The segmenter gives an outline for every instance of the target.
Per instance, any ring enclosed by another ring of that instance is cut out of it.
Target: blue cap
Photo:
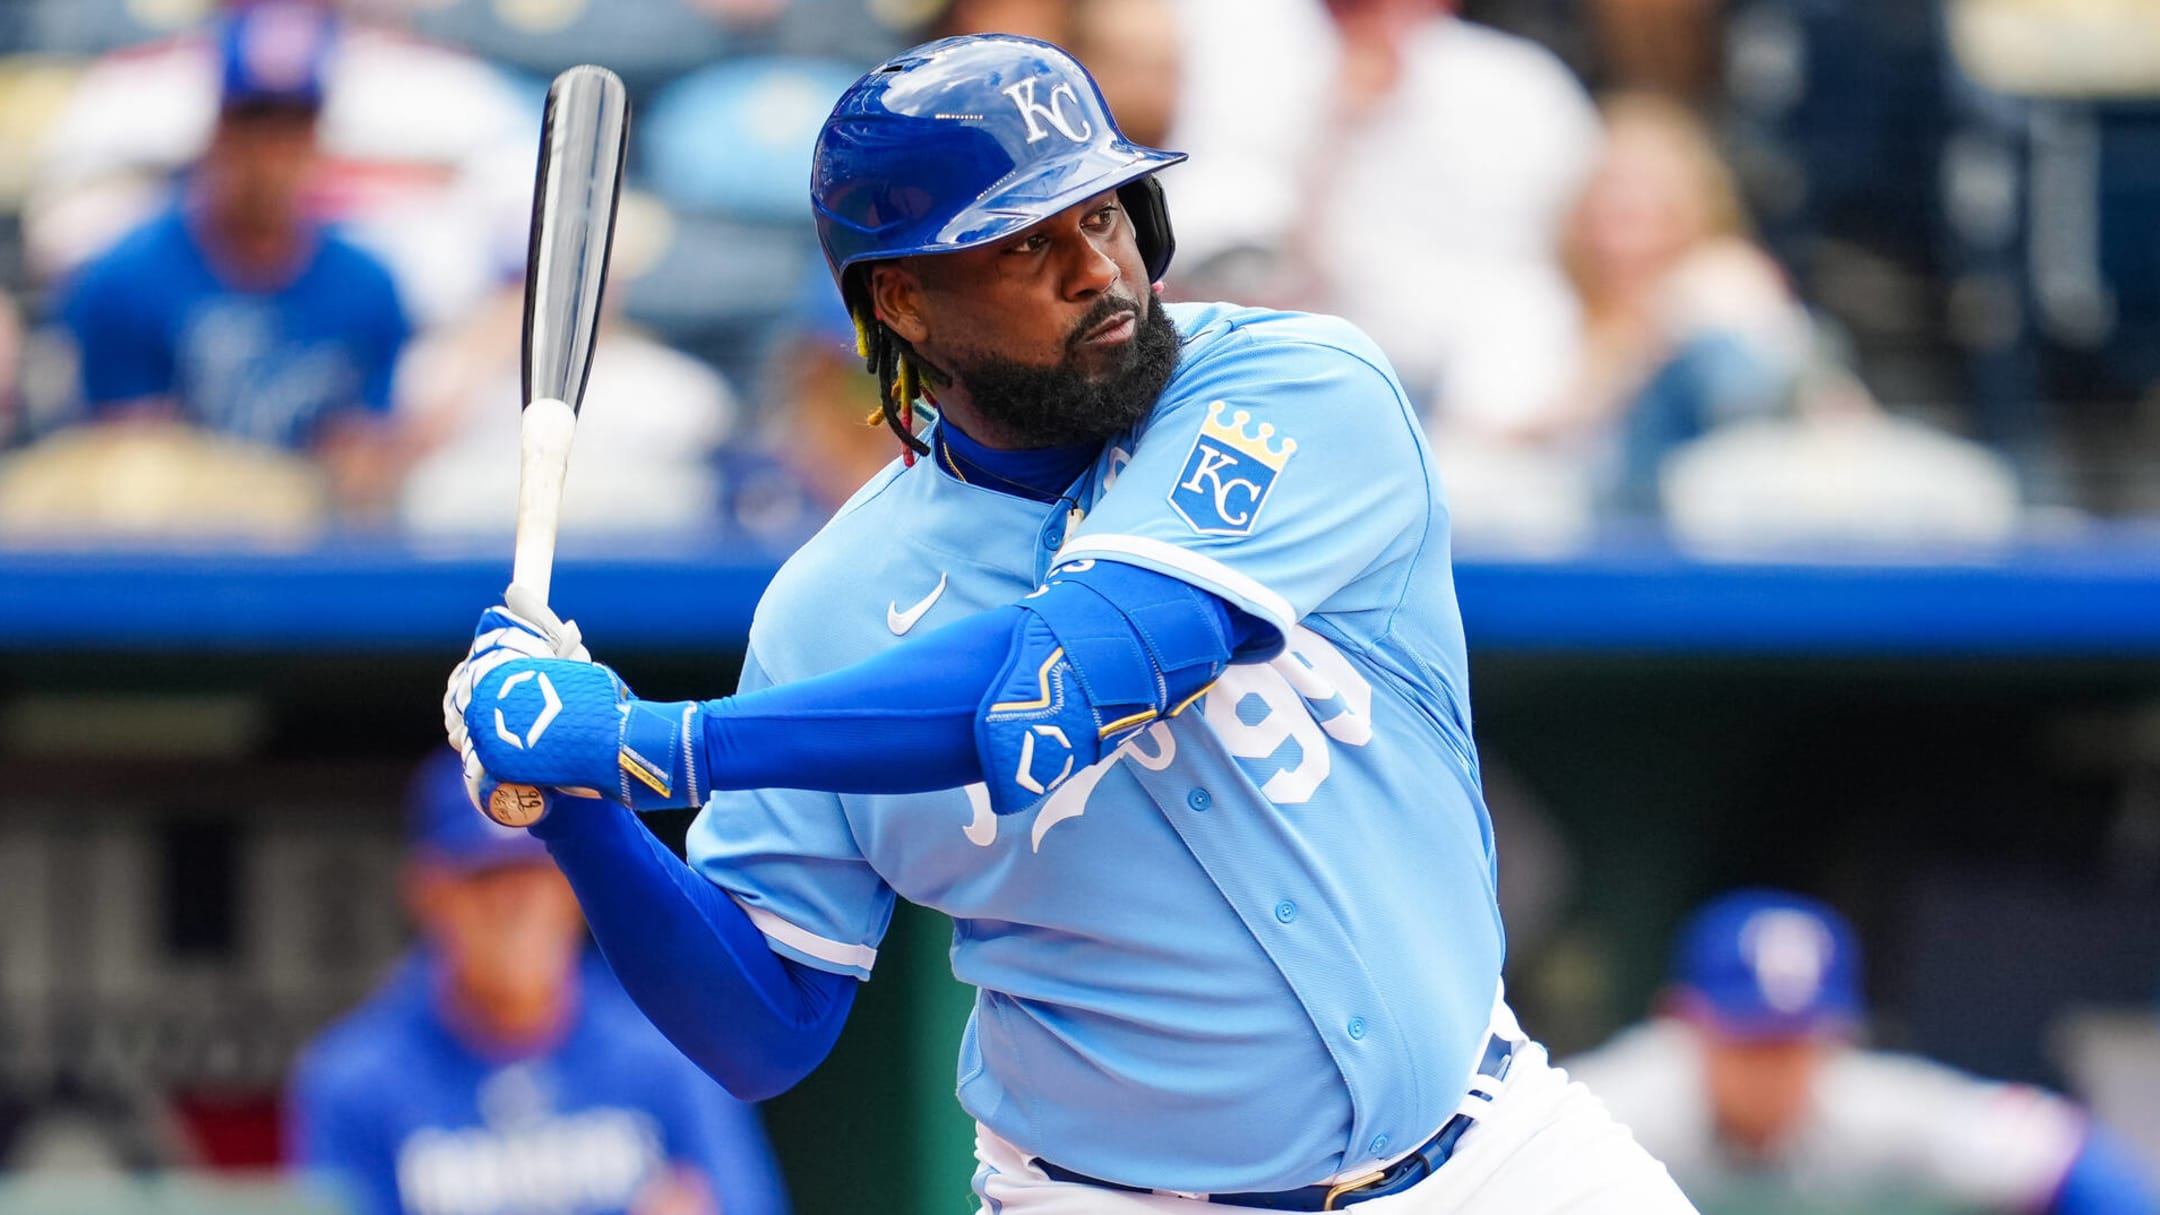
[[[424,760],[413,775],[407,795],[407,845],[413,857],[468,872],[507,864],[546,861],[545,845],[525,830],[501,826],[476,810],[465,789],[460,758],[445,749]]]
[[[325,66],[336,39],[336,17],[328,5],[308,0],[251,0],[230,9],[218,22],[218,42],[222,71],[221,105],[226,108],[257,104],[319,108],[323,103]]]
[[[1794,1037],[1850,1029],[1863,1015],[1857,936],[1845,919],[1825,904],[1797,895],[1769,889],[1748,889],[1724,895],[1699,909],[1682,927],[1675,946],[1672,978],[1687,1014],[1707,1019],[1732,1036],[1748,1038]]]

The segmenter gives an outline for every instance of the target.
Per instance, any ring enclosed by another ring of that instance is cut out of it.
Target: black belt
[[[1311,1212],[1331,1211],[1407,1190],[1440,1168],[1450,1157],[1460,1139],[1476,1121],[1469,1113],[1457,1112],[1428,1141],[1386,1169],[1341,1183],[1311,1185],[1290,1190],[1260,1193],[1219,1193],[1195,1196],[1200,1202],[1269,1210]],[[1497,1080],[1506,1077],[1517,1044],[1495,1034],[1490,1037],[1476,1073]],[[1128,1192],[1156,1194],[1165,1192],[1096,1179],[1037,1158],[1031,1162],[1053,1180]]]

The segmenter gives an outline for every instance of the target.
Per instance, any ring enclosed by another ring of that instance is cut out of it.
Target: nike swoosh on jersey
[[[947,587],[947,575],[942,572],[939,581],[934,589],[926,596],[904,611],[900,610],[896,602],[889,603],[887,618],[888,629],[896,636],[906,635],[920,619],[941,597]]]

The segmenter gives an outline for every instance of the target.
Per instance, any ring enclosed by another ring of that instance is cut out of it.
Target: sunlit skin
[[[1143,145],[1168,146],[1182,78],[1180,37],[1175,10],[1166,0],[1096,0],[1079,8],[1071,49],[1090,69],[1126,136]]]
[[[262,105],[235,108],[221,115],[199,169],[200,214],[212,254],[229,277],[246,286],[277,287],[297,271],[308,240],[303,210],[303,193],[318,164],[315,110],[297,106]]]
[[[1105,379],[1128,364],[1130,343],[1155,302],[1132,224],[1113,189],[1071,206],[1007,239],[967,250],[877,264],[869,277],[877,316],[935,367],[957,367],[989,354],[1034,367],[1054,367],[1071,354],[1090,379]],[[1011,448],[1025,445],[972,407],[964,377],[937,384],[938,403],[963,430],[989,446]]]
[[[554,866],[543,859],[497,865],[468,873],[424,861],[412,865],[405,885],[410,913],[440,960],[451,1022],[476,1032],[488,1053],[525,1054],[552,1046],[566,1028],[575,1009],[577,969],[584,938],[583,919],[571,887]]]
[[[1804,1035],[1751,1039],[1735,1036],[1704,1019],[1691,1020],[1702,1042],[1706,1085],[1721,1138],[1753,1156],[1771,1155],[1800,1124],[1812,1099],[1813,1082],[1836,1045],[1832,1038]]]
[[[1603,300],[1631,300],[1652,292],[1684,255],[1714,234],[1704,200],[1706,187],[1700,167],[1677,133],[1639,120],[1612,123],[1603,159],[1572,216],[1571,240],[1587,291]]]

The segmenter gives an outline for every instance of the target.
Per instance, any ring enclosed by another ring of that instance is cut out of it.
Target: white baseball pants
[[[1440,1169],[1408,1190],[1342,1209],[1361,1215],[1695,1215],[1695,1210],[1664,1170],[1588,1090],[1551,1064],[1543,1046],[1527,1041],[1518,1048],[1492,1102]],[[1050,1179],[1019,1149],[978,1125],[975,1188],[982,1215],[1224,1215],[1253,1208],[1212,1204],[1179,1197],[1126,1192]]]

